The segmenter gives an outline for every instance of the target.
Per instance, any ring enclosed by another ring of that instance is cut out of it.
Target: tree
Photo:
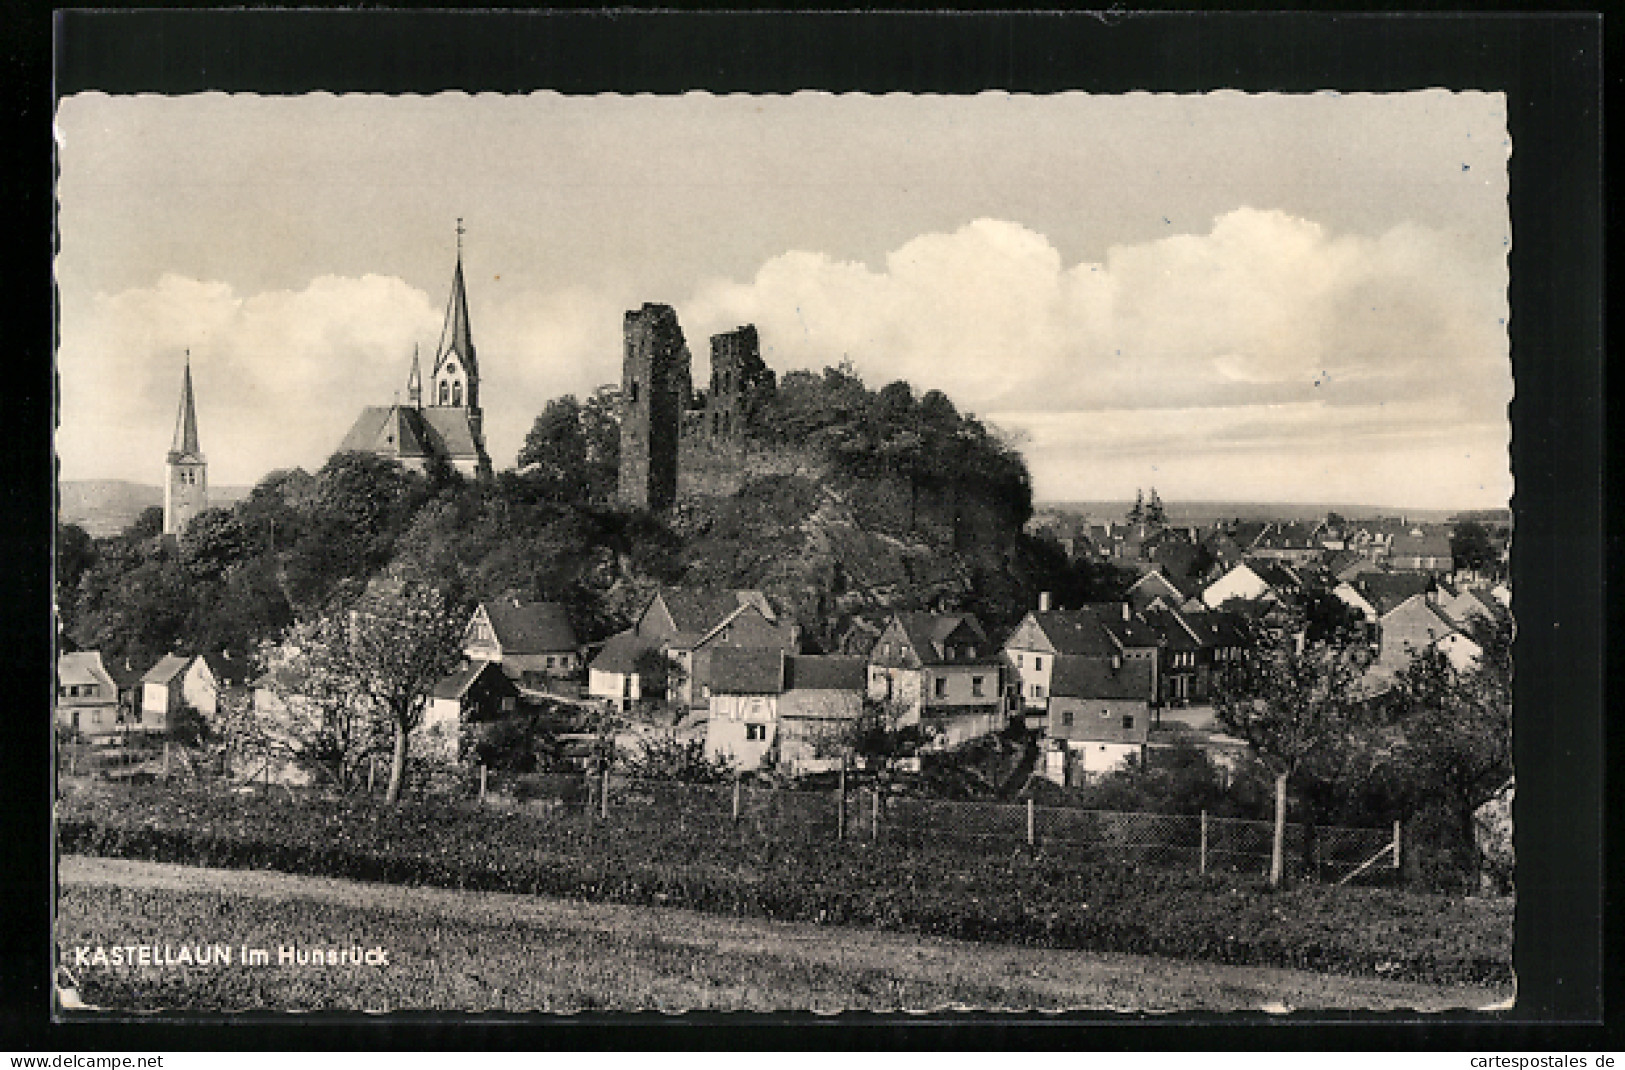
[[[1498,561],[1488,529],[1480,522],[1473,520],[1464,520],[1454,527],[1450,540],[1454,566],[1459,570],[1482,571],[1491,569]]]
[[[348,612],[334,612],[291,626],[280,641],[262,654],[284,708],[271,714],[276,723],[267,735],[304,764],[327,770],[341,790],[353,788],[370,756],[387,744],[392,752],[386,803],[398,802],[407,766],[411,734],[421,725],[430,689],[458,664],[462,622],[435,589],[396,581],[376,585]]]
[[[1288,789],[1299,774],[1327,775],[1360,749],[1367,719],[1351,691],[1368,664],[1369,654],[1358,647],[1324,643],[1300,643],[1294,629],[1288,629],[1271,644],[1255,650],[1254,656],[1234,664],[1220,681],[1214,705],[1218,720],[1232,733],[1248,742],[1275,778],[1275,820],[1270,883],[1279,885],[1284,874],[1284,847]]]
[[[142,511],[123,533],[125,538],[135,541],[144,540],[162,534],[164,526],[164,511],[162,506],[149,506]]]
[[[582,427],[582,406],[572,394],[549,401],[534,422],[517,457],[517,463],[527,476],[538,481],[560,500],[573,501],[584,498],[587,490],[586,471],[588,456],[588,443]]]
[[[1137,525],[1143,523],[1146,518],[1146,507],[1143,492],[1137,488],[1135,503],[1127,515],[1127,520],[1130,525]]]
[[[821,758],[839,757],[844,761],[856,759],[882,783],[890,781],[904,762],[916,757],[922,749],[935,740],[934,734],[911,715],[909,707],[896,699],[865,698],[858,716],[842,723],[811,741],[815,755]]]
[[[431,688],[459,664],[463,621],[434,589],[403,582],[369,594],[350,614],[347,654],[348,669],[355,677],[358,692],[375,706],[386,730],[394,735],[386,804],[398,802],[406,767],[411,735],[421,724]]]
[[[1512,625],[1509,618],[1477,619],[1470,628],[1470,635],[1482,650],[1476,662],[1460,670],[1435,646],[1420,651],[1399,675],[1388,699],[1390,712],[1396,717],[1402,741],[1397,755],[1404,772],[1419,796],[1442,803],[1452,820],[1464,871],[1475,872],[1480,868],[1474,828],[1474,812],[1512,777]]]

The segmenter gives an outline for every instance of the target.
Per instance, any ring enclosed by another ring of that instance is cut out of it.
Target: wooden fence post
[[[376,765],[376,756],[369,753],[369,762],[367,780],[367,787],[368,795],[371,796],[374,792]]]
[[[845,810],[846,800],[846,768],[844,760],[840,770],[837,792],[838,810],[837,819],[837,840],[844,840],[845,836],[846,814]]]
[[[607,819],[609,808],[609,787],[610,781],[609,766],[606,762],[602,771],[601,788],[600,813],[601,818]]]
[[[170,762],[171,758],[170,749],[170,743],[167,739],[164,743],[163,758],[163,777],[167,783],[170,777]]]
[[[1393,824],[1392,853],[1392,869],[1396,871],[1400,869],[1401,835],[1401,821],[1396,819]]]
[[[741,777],[737,772],[733,783],[732,800],[732,822],[737,825],[740,818],[741,806]]]
[[[880,795],[878,783],[871,790],[871,824],[872,838],[878,842],[880,818]]]
[[[479,801],[482,805],[486,800],[487,783],[487,767],[482,762],[479,767]]]
[[[1031,847],[1036,845],[1035,801],[1030,796],[1027,800],[1026,827],[1027,844]]]
[[[1207,869],[1208,837],[1208,815],[1205,809],[1200,812],[1199,861],[1199,874],[1205,876]]]

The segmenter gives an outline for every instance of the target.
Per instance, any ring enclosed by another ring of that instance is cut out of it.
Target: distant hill
[[[118,480],[66,480],[59,483],[60,517],[61,522],[77,524],[95,538],[118,535],[147,508],[164,504],[161,486]],[[249,493],[252,487],[222,485],[209,487],[210,504],[219,507],[229,506]]]
[[[1252,502],[1228,501],[1194,502],[1164,501],[1169,522],[1177,525],[1208,524],[1221,519],[1307,521],[1323,519],[1330,511],[1349,519],[1367,519],[1404,516],[1408,520],[1427,523],[1442,523],[1457,514],[1457,510],[1407,509],[1342,503]],[[1132,508],[1132,501],[1055,501],[1034,503],[1038,512],[1086,515],[1103,520],[1123,520]]]

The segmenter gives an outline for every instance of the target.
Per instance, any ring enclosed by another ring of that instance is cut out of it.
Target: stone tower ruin
[[[617,495],[623,505],[654,511],[668,507],[676,499],[681,423],[690,397],[690,355],[673,307],[645,302],[641,309],[625,313],[623,375],[621,387],[620,460]]]
[[[760,355],[758,334],[754,325],[746,325],[729,332],[711,336],[711,375],[704,416],[704,432],[711,440],[717,442],[737,442],[749,425],[761,400],[773,392],[775,381],[774,373],[767,368]]]

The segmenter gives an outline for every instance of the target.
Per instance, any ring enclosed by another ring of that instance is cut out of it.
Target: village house
[[[1248,563],[1241,561],[1203,590],[1201,599],[1209,608],[1219,609],[1232,600],[1253,601],[1275,597],[1275,593],[1268,582]]]
[[[1480,650],[1469,638],[1461,634],[1424,593],[1416,593],[1384,612],[1378,621],[1378,653],[1362,684],[1368,690],[1378,690],[1391,686],[1398,674],[1409,666],[1416,653],[1436,645],[1458,669],[1467,667],[1479,656]]]
[[[770,761],[795,776],[838,766],[843,732],[862,715],[867,665],[865,658],[840,655],[788,655],[778,651],[724,649],[713,656],[710,711],[707,725],[706,750],[707,756],[732,762],[739,769],[755,769]]]
[[[896,703],[903,712],[903,723],[919,723],[937,733],[940,743],[950,746],[1003,729],[1003,660],[974,614],[894,613],[871,652],[869,660],[868,697],[877,701]]]
[[[1201,584],[1188,580],[1175,580],[1158,568],[1143,574],[1125,593],[1130,606],[1137,612],[1159,602],[1188,612],[1203,612],[1209,607],[1200,598]]]
[[[519,707],[519,692],[517,686],[500,664],[486,660],[470,660],[439,681],[432,690],[425,710],[422,729],[430,750],[434,755],[446,760],[455,760],[459,754],[461,729],[466,725],[490,722],[515,714]]]
[[[1250,555],[1259,559],[1282,561],[1293,563],[1305,563],[1319,558],[1323,551],[1317,532],[1317,525],[1292,522],[1269,524],[1248,550]]]
[[[211,653],[192,658],[180,676],[180,702],[209,716],[215,716],[220,712],[221,700],[235,693],[246,693],[249,683],[248,666],[242,661],[222,653]]]
[[[136,717],[137,724],[145,731],[161,732],[167,729],[171,716],[187,702],[184,693],[184,678],[194,659],[180,654],[168,654],[163,657],[143,675],[141,697]]]
[[[676,686],[669,698],[685,709],[708,708],[711,654],[720,649],[754,649],[793,653],[800,639],[795,625],[782,621],[764,594],[758,590],[732,590],[720,588],[665,588],[656,593],[632,629],[640,637],[655,644],[676,667]]]
[[[1475,620],[1493,621],[1505,616],[1505,609],[1494,597],[1487,586],[1462,586],[1453,590],[1442,584],[1432,594],[1434,603],[1441,613],[1459,629],[1467,631]]]
[[[475,609],[464,634],[463,653],[469,659],[497,663],[515,684],[534,691],[546,691],[553,681],[578,679],[581,667],[581,652],[566,608],[562,603],[525,601],[514,598],[481,602]]]
[[[1154,698],[1158,655],[1157,636],[1133,615],[1128,603],[1095,603],[1076,610],[1050,610],[1045,596],[1038,611],[1028,613],[1012,632],[1003,649],[1012,684],[1029,716],[1046,713],[1052,685],[1051,676],[1057,655],[1065,655],[1110,660],[1115,657],[1151,664],[1152,684],[1148,684],[1147,699]]]
[[[1434,574],[1447,574],[1453,570],[1453,556],[1448,533],[1440,530],[1428,530],[1417,528],[1396,535],[1392,538],[1387,557],[1389,568],[1397,572],[1416,572]]]
[[[107,670],[98,651],[80,651],[59,654],[57,665],[56,724],[92,742],[102,742],[116,738],[123,726],[119,708],[117,684]]]
[[[629,629],[609,638],[589,664],[588,691],[589,697],[603,701],[624,712],[643,698],[642,664],[650,653],[662,657],[658,643],[638,635],[635,630]]]
[[[1075,784],[1120,767],[1129,760],[1142,760],[1152,720],[1150,697],[1153,687],[1154,663],[1128,660],[1118,656],[1107,659],[1062,654],[1052,670],[1042,774],[1061,785]]]

